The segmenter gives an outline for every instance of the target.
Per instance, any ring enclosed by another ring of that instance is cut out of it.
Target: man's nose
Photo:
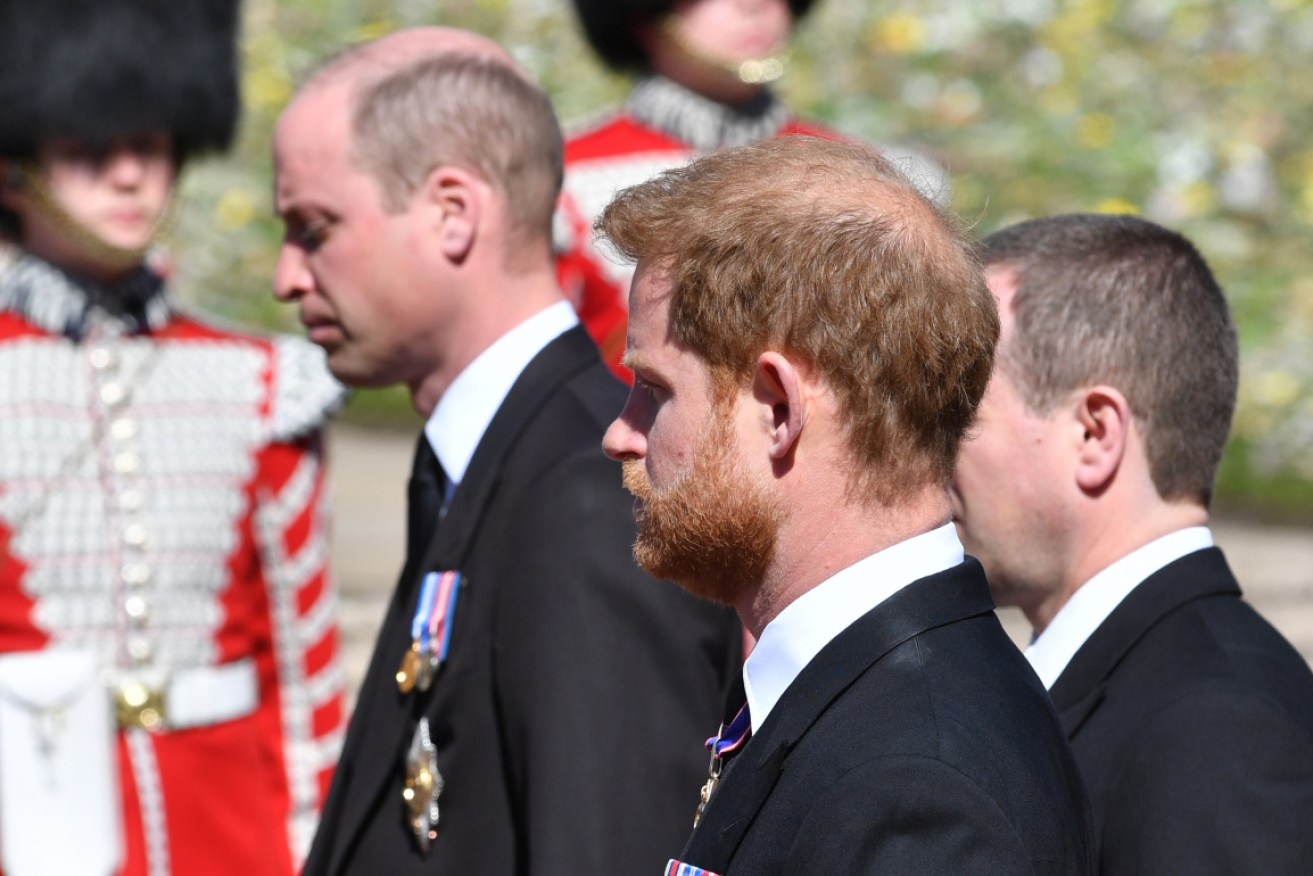
[[[646,453],[646,443],[645,434],[635,427],[635,390],[631,392],[625,407],[617,418],[610,424],[603,438],[603,450],[612,460],[642,459]]]
[[[281,245],[274,273],[273,286],[274,297],[279,301],[288,302],[297,301],[313,288],[314,283],[313,276],[309,270],[304,251],[298,247],[286,242]]]

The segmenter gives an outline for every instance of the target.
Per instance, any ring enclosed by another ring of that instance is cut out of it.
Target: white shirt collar
[[[1165,535],[1133,551],[1102,570],[1074,592],[1045,629],[1024,652],[1046,689],[1052,687],[1076,653],[1094,632],[1133,590],[1147,578],[1170,563],[1188,554],[1211,547],[1214,543],[1210,529],[1205,526],[1194,526]]]
[[[425,433],[447,477],[446,501],[450,499],[457,485],[463,480],[473,455],[488,426],[523,370],[551,341],[578,324],[578,319],[569,302],[560,301],[537,313],[505,334],[476,357],[453,381],[440,399],[425,426]]]
[[[847,567],[793,601],[767,625],[744,665],[744,682],[753,731],[757,732],[784,692],[808,663],[831,641],[855,621],[902,588],[916,580],[960,564],[965,554],[952,523],[891,546]]]

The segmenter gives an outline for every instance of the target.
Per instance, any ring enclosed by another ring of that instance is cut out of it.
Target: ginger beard
[[[689,465],[670,485],[654,489],[640,460],[625,460],[622,465],[624,487],[636,497],[634,510],[637,532],[632,553],[638,565],[652,576],[672,580],[693,595],[735,607],[750,590],[760,585],[774,555],[781,514],[777,504],[743,474],[736,462],[737,443],[731,430],[727,411],[717,410]]]

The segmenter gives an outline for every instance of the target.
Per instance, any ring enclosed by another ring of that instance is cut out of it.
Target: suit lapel
[[[1135,588],[1082,645],[1052,687],[1050,693],[1069,738],[1073,738],[1102,701],[1107,679],[1130,651],[1163,618],[1185,605],[1199,599],[1220,595],[1240,596],[1240,588],[1219,549],[1210,547],[1187,555],[1160,569]]]
[[[597,349],[581,327],[576,326],[552,341],[532,360],[516,381],[482,437],[463,479],[457,488],[444,519],[422,565],[423,569],[460,568],[484,518],[484,511],[495,492],[505,458],[541,409],[563,383],[598,360]]]
[[[418,585],[427,570],[463,568],[486,508],[495,492],[503,461],[540,409],[563,383],[598,360],[597,349],[581,327],[575,326],[548,344],[521,373],[485,432],[422,560],[410,557],[391,601],[362,690],[361,700],[355,718],[342,762],[352,769],[350,797],[342,802],[343,814],[330,872],[336,872],[398,768],[408,740],[399,735],[410,732],[412,703],[398,694],[393,676],[409,643],[409,626],[418,598]],[[459,603],[453,619],[452,660],[461,659],[460,641],[469,637]],[[441,675],[428,696],[441,694]]]
[[[404,651],[409,647],[408,630],[417,597],[416,576],[403,573],[389,604],[369,668],[362,682],[361,692],[337,769],[350,771],[333,782],[333,796],[345,794],[345,798],[333,804],[343,812],[336,824],[328,873],[337,873],[389,778],[397,769],[401,755],[407,705],[397,689],[394,676]],[[406,573],[411,570],[411,563],[407,563]]]
[[[728,767],[720,786],[684,850],[681,860],[720,873],[726,873],[740,843],[777,782],[788,754],[831,704],[866,671],[897,646],[930,629],[995,610],[980,565],[969,557],[963,564],[909,584],[857,620],[832,641],[804,668],[780,699],[761,728]]]

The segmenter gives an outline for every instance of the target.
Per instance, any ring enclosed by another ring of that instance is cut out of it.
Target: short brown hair
[[[1230,429],[1238,386],[1238,341],[1225,298],[1202,256],[1184,236],[1134,216],[1064,215],[1021,223],[993,234],[983,241],[984,262],[1014,271],[1018,288],[1011,304],[1016,326],[1000,353],[1000,365],[1015,382],[1026,405],[1037,414],[1046,414],[1077,389],[1101,383],[1117,387],[1126,397],[1144,438],[1151,477],[1159,496],[1168,501],[1187,499],[1207,505]]]
[[[857,489],[875,501],[891,502],[928,483],[948,484],[961,437],[971,423],[988,381],[999,328],[997,313],[971,246],[952,221],[915,190],[894,166],[864,145],[792,137],[714,153],[620,193],[598,220],[598,230],[624,257],[659,260],[669,268],[671,333],[719,372],[741,384],[749,378],[760,352],[775,348],[813,368],[835,391],[849,430],[849,444],[858,463]]]
[[[506,61],[454,51],[426,56],[401,66],[379,79],[366,80],[354,97],[352,154],[355,160],[378,180],[388,209],[401,210],[431,171],[442,164],[455,164],[473,171],[495,188],[504,199],[513,228],[523,242],[546,243],[550,240],[552,217],[563,178],[563,147],[560,126],[546,94]]]

